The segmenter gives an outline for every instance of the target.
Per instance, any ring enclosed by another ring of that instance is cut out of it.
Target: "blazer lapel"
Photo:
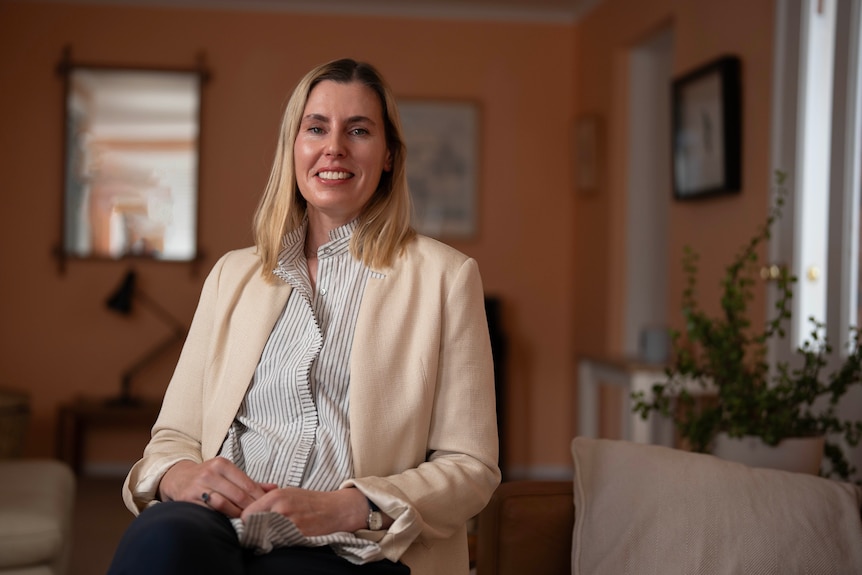
[[[366,285],[355,329],[350,362],[350,400],[349,413],[351,448],[354,459],[354,472],[357,477],[368,475],[375,464],[374,458],[380,456],[377,434],[379,430],[376,423],[381,415],[380,404],[377,400],[381,392],[380,388],[388,389],[387,380],[376,375],[379,361],[391,350],[380,348],[392,340],[386,335],[391,333],[392,327],[385,312],[388,306],[397,305],[392,299],[392,287],[396,285],[397,269],[387,268],[379,272],[382,276],[372,276]]]
[[[241,405],[250,384],[265,344],[293,289],[287,283],[275,285],[266,282],[256,273],[241,294],[237,296],[236,308],[231,316],[231,340],[223,351],[225,355],[222,373],[218,380],[218,389],[211,399],[211,432],[205,432],[202,437],[218,439],[211,444],[204,446],[204,457],[208,458],[216,455],[223,439]]]

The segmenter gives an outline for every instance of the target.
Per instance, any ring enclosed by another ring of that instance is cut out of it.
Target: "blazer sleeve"
[[[375,438],[366,442],[368,453],[356,453],[358,473],[376,470],[365,463],[370,460],[380,463],[380,467],[401,466],[401,470],[392,474],[360,476],[344,484],[357,487],[396,521],[378,542],[387,557],[395,561],[412,545],[419,543],[431,548],[435,540],[450,538],[463,529],[466,522],[484,508],[500,480],[493,366],[481,278],[475,260],[464,257],[447,280],[440,282],[426,269],[420,270],[410,292],[423,291],[423,296],[405,298],[404,307],[416,310],[418,328],[396,346],[398,357],[424,357],[429,363],[421,367],[423,380],[412,385],[427,390],[427,405],[407,404],[401,389],[378,398],[356,397],[365,415],[359,428],[351,431]],[[412,443],[423,460],[414,465],[405,464],[399,457]],[[378,375],[401,379],[402,371],[393,357],[393,366],[382,366]],[[389,316],[381,321],[392,323],[410,323],[392,318],[392,299],[401,300],[398,296],[389,298]],[[360,536],[377,539],[380,535],[361,531]],[[385,435],[374,435],[376,429],[385,429]],[[401,381],[389,381],[389,386],[401,385]]]
[[[218,285],[224,259],[223,257],[212,270],[205,281],[199,302],[176,368],[167,389],[159,416],[153,428],[151,440],[145,448],[143,456],[131,469],[126,479],[123,491],[124,503],[136,515],[155,500],[160,480],[169,467],[182,460],[203,461],[201,448],[203,407],[202,398],[205,366],[210,337],[213,332]]]

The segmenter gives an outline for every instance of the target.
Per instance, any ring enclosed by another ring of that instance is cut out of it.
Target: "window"
[[[776,4],[777,16],[773,130],[773,169],[787,173],[790,199],[776,234],[770,257],[774,262],[789,266],[798,279],[794,294],[790,346],[773,352],[783,358],[804,340],[810,331],[809,317],[826,324],[830,339],[838,346],[848,341],[848,327],[859,323],[858,262],[860,251],[859,217],[860,127],[862,104],[860,99],[859,46],[860,3],[849,0],[793,0]]]

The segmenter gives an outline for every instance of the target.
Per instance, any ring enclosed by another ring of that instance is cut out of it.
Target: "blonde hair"
[[[253,230],[257,252],[263,265],[262,274],[270,281],[275,281],[271,271],[276,268],[284,236],[300,226],[305,216],[307,205],[298,188],[295,171],[293,149],[309,94],[318,83],[328,80],[343,83],[358,82],[372,89],[380,97],[387,148],[391,156],[392,168],[389,172],[384,171],[377,188],[360,215],[350,245],[351,254],[368,266],[377,269],[389,266],[415,233],[411,225],[412,206],[406,180],[406,150],[403,140],[400,118],[394,96],[380,74],[371,65],[350,59],[340,59],[319,66],[309,72],[296,86],[285,109],[270,177],[254,217]]]

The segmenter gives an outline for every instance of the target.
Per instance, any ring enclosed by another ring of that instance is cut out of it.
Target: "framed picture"
[[[674,194],[677,199],[688,199],[740,191],[741,181],[741,104],[740,63],[738,58],[726,55],[672,81],[672,138],[673,184]]]
[[[576,190],[582,194],[592,194],[598,192],[600,181],[601,139],[601,122],[598,115],[586,115],[578,118],[574,123],[573,142]]]
[[[419,233],[438,238],[463,239],[473,237],[476,232],[477,202],[478,143],[479,125],[477,106],[471,102],[404,100],[399,102],[399,107],[407,150],[407,177],[416,216],[414,225]]]

